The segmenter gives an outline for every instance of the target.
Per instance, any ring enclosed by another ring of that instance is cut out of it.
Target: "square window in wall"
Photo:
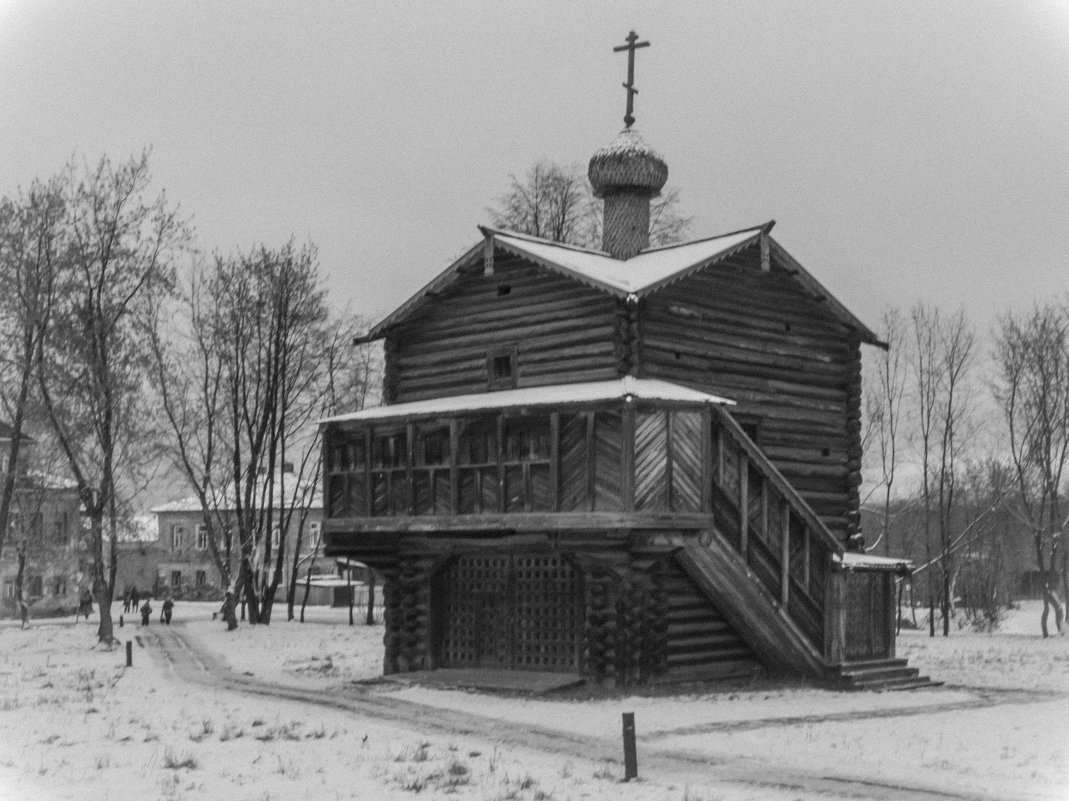
[[[487,352],[488,389],[494,390],[515,388],[517,375],[517,349],[515,345],[492,349]]]
[[[175,523],[172,527],[172,545],[171,543],[172,550],[179,550],[183,547],[184,531],[184,526]]]
[[[181,571],[174,570],[176,571],[171,571],[170,578],[170,583],[171,587],[175,588],[179,588],[181,585]]]
[[[200,551],[206,550],[208,546],[207,537],[207,528],[205,524],[199,524],[196,529],[195,548]]]
[[[195,586],[199,588],[200,587],[204,587],[206,584],[206,571],[202,570],[197,570],[195,573]]]

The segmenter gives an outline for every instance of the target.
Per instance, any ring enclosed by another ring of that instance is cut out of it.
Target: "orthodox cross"
[[[624,121],[629,129],[635,120],[633,113],[633,97],[638,91],[634,86],[634,62],[635,52],[638,48],[647,47],[651,44],[647,41],[639,43],[637,34],[632,30],[626,38],[627,44],[615,47],[613,52],[628,51],[628,73],[627,82],[621,85],[627,90],[627,106]]]

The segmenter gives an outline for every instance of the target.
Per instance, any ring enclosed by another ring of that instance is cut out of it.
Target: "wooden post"
[[[701,416],[701,472],[702,478],[701,490],[700,511],[707,514],[712,512],[712,489],[711,485],[713,473],[713,430],[712,410],[707,406],[702,409]]]
[[[739,515],[740,539],[739,550],[748,564],[748,531],[749,527],[748,510],[749,503],[748,492],[748,457],[744,451],[740,451],[738,464],[739,480]]]
[[[415,483],[413,470],[415,451],[416,425],[409,422],[406,426],[406,446],[405,450],[406,468],[405,474],[407,486],[406,499],[406,509],[404,514],[411,515],[415,513],[416,501]],[[431,489],[432,497],[432,514],[433,512],[433,485]]]
[[[719,487],[723,487],[725,478],[724,472],[725,462],[725,456],[724,451],[725,447],[723,429],[722,423],[718,422],[716,429],[716,482]]]
[[[634,712],[629,712],[622,715],[625,770],[625,781],[637,778],[637,757]]]
[[[126,667],[132,667],[132,641],[127,639],[126,644]]]
[[[790,525],[790,508],[786,499],[781,499],[780,504],[781,538],[781,596],[780,600],[783,607],[787,608],[789,600],[790,556],[790,545],[789,541]]]
[[[589,410],[585,413],[586,423],[585,438],[586,446],[586,474],[585,478],[587,494],[587,511],[594,511],[596,507],[596,482],[597,478],[596,469],[596,452],[595,413]]]
[[[769,544],[768,515],[768,505],[769,501],[768,494],[768,484],[767,480],[762,479],[760,483],[760,526],[759,530],[762,539],[765,544]]]
[[[364,455],[365,491],[365,505],[364,514],[369,517],[373,515],[374,505],[373,497],[374,493],[374,483],[372,475],[372,450],[373,440],[370,427],[364,433],[365,442]]]
[[[637,455],[635,451],[636,412],[634,402],[625,402],[622,420],[622,510],[629,513],[635,509],[635,468]]]
[[[346,559],[346,581],[348,600],[348,609],[349,625],[354,626],[354,603],[353,590],[351,582],[351,566],[348,556]]]
[[[555,512],[560,510],[559,463],[560,413],[555,411],[550,414],[550,490],[551,494],[550,509]]]
[[[450,513],[454,515],[459,514],[459,472],[458,468],[459,460],[459,424],[457,419],[453,417],[450,421],[450,482],[451,486],[450,495]]]

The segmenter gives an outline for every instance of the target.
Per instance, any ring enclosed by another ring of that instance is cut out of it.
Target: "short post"
[[[123,615],[119,615],[119,626],[121,629],[124,625],[124,620]]]
[[[127,639],[126,644],[126,667],[132,667],[132,641]]]
[[[623,739],[625,770],[624,781],[638,778],[634,712],[629,712],[622,715],[623,725]]]

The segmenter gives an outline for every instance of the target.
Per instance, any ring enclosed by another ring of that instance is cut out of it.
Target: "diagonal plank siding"
[[[641,376],[667,380],[729,397],[739,404],[731,412],[741,419],[759,419],[758,444],[783,475],[797,489],[833,532],[844,538],[856,529],[860,472],[860,345],[856,333],[837,321],[774,263],[772,272],[761,271],[759,250],[756,246],[720,264],[711,266],[646,298],[643,309]]]
[[[666,506],[667,458],[667,446],[668,438],[665,412],[641,412],[636,417],[635,446],[635,508],[640,511],[663,511]]]
[[[598,412],[595,418],[595,473],[595,511],[613,511],[620,510],[622,505],[621,495],[623,462],[622,455],[622,415],[618,412]]]

